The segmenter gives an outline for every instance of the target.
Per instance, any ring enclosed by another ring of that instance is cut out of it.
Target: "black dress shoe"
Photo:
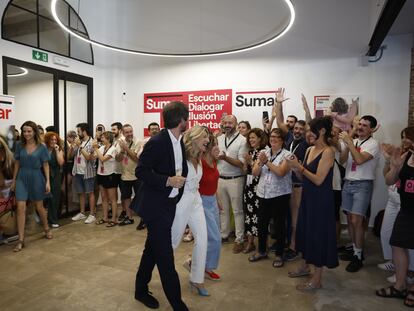
[[[145,305],[147,307],[152,309],[156,309],[159,308],[159,303],[157,299],[150,294],[150,292],[145,292],[147,293],[141,293],[139,294],[135,293],[135,299],[139,301]]]
[[[139,224],[137,225],[136,229],[138,230],[142,230],[146,228],[146,226],[142,219],[141,219]]]

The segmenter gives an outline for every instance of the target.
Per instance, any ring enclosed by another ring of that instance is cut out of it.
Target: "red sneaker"
[[[213,271],[205,271],[205,277],[213,281],[217,281],[221,279],[220,276]]]

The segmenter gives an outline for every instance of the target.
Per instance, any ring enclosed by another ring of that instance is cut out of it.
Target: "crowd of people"
[[[290,261],[301,260],[299,267],[287,275],[292,278],[310,277],[296,287],[300,291],[314,291],[322,288],[324,268],[336,268],[341,260],[347,260],[346,271],[353,274],[363,268],[365,258],[364,245],[377,166],[382,153],[385,160],[383,174],[389,189],[389,199],[385,211],[381,233],[381,244],[386,262],[377,266],[382,269],[396,272],[389,280],[393,285],[376,290],[376,296],[402,298],[406,306],[414,308],[414,127],[407,127],[401,131],[401,145],[381,144],[372,136],[378,128],[377,120],[372,115],[356,116],[357,99],[349,106],[343,98],[334,99],[328,115],[312,119],[304,95],[302,99],[306,120],[299,120],[293,114],[284,118],[283,104],[286,100],[283,89],[278,89],[270,119],[263,118],[263,128],[251,128],[249,121],[238,121],[234,114],[222,117],[220,131],[214,132],[200,125],[187,129],[188,107],[181,102],[168,103],[163,109],[164,130],[156,122],[148,125],[149,138],[142,141],[135,138],[132,125],[116,122],[111,125],[111,131],[105,131],[104,125],[97,124],[94,138],[87,123],[77,124],[76,131],[68,131],[66,143],[51,129],[41,134],[42,128],[30,121],[23,123],[13,155],[4,139],[0,138],[0,195],[6,196],[6,189],[13,191],[16,197],[19,241],[13,251],[19,252],[25,247],[24,238],[27,201],[34,203],[42,222],[46,239],[52,239],[51,227],[58,227],[62,181],[66,179],[79,196],[80,212],[71,220],[110,227],[134,224],[133,212],[140,216],[139,229],[147,228],[147,239],[136,277],[135,298],[150,308],[159,308],[159,303],[149,290],[152,270],[157,265],[165,294],[174,310],[189,310],[182,300],[178,275],[175,269],[173,252],[179,245],[188,226],[194,239],[193,253],[183,264],[190,273],[190,287],[201,296],[210,296],[203,280],[221,280],[215,271],[219,265],[221,245],[234,239],[233,252],[248,254],[248,261],[252,263],[268,258],[270,253],[275,253],[271,267],[278,269]],[[350,245],[340,246],[341,211],[346,216]],[[102,213],[97,217],[97,186],[101,199]],[[118,188],[121,195],[121,207],[118,212]],[[269,245],[269,234],[275,242]]]

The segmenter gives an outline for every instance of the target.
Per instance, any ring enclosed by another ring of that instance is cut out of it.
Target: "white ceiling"
[[[80,7],[80,15],[88,30],[90,37],[99,41],[128,48],[146,48],[151,49],[155,47],[177,51],[185,47],[200,48],[200,37],[203,37],[203,49],[215,49],[218,45],[236,46],[242,42],[251,42],[254,34],[262,38],[268,36],[269,30],[281,23],[280,18],[286,15],[276,8],[283,1],[277,0],[156,0],[67,0],[77,12]],[[218,58],[238,57],[273,58],[298,60],[303,59],[320,59],[358,57],[365,54],[375,24],[385,0],[294,0],[296,19],[291,30],[282,38],[262,48],[232,56],[219,56]],[[148,56],[129,56],[94,47],[95,64],[105,66],[111,65],[124,67],[133,64],[149,63]],[[200,16],[209,17],[200,24]],[[200,15],[200,7],[206,9]]]

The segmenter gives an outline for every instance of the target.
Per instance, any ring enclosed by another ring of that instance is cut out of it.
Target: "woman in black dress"
[[[267,136],[264,131],[258,128],[252,128],[247,135],[248,140],[247,145],[248,143],[249,152],[245,155],[244,170],[246,172],[247,176],[246,182],[243,195],[243,201],[245,217],[245,233],[247,237],[247,243],[242,253],[249,253],[255,249],[254,239],[258,236],[258,210],[259,200],[256,194],[256,189],[260,176],[252,176],[252,166],[257,159],[260,152],[262,150],[267,146]]]
[[[303,181],[302,199],[298,217],[296,240],[296,246],[298,251],[302,253],[303,261],[298,271],[289,273],[289,277],[296,277],[310,274],[309,264],[314,265],[315,269],[314,273],[310,281],[297,286],[297,290],[312,290],[322,288],[321,282],[323,267],[333,268],[338,266],[336,238],[336,230],[334,200],[332,185],[333,168],[334,160],[334,151],[330,144],[332,125],[332,121],[330,117],[314,118],[309,124],[311,133],[308,136],[310,143],[314,145],[308,149],[303,164],[300,163],[294,155],[288,158],[289,165]]]
[[[396,275],[396,281],[395,285],[377,290],[376,294],[381,297],[405,299],[404,304],[409,307],[414,307],[414,285],[407,286],[406,279],[408,268],[408,249],[414,249],[414,126],[404,128],[401,134],[403,146],[406,148],[401,148],[386,144],[381,145],[386,153],[391,155],[390,161],[390,169],[384,178],[387,185],[395,184],[399,179],[399,186],[398,191],[400,195],[401,207],[394,223],[393,229],[390,240],[390,244],[392,248],[392,254]]]

